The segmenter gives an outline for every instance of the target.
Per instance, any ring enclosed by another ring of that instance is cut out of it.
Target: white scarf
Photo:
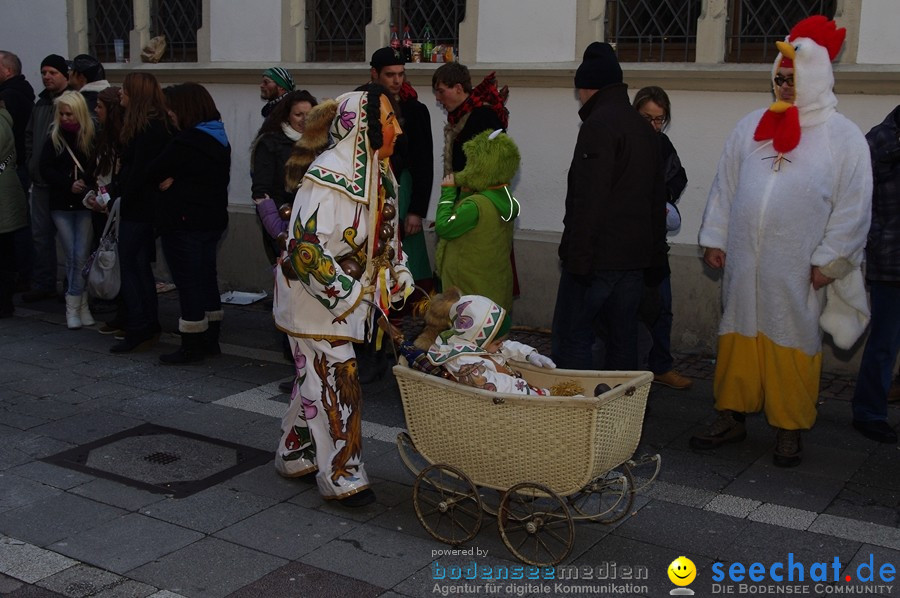
[[[281,126],[283,132],[291,141],[296,142],[300,140],[302,136],[302,134],[298,132],[290,126],[290,124],[284,121]]]

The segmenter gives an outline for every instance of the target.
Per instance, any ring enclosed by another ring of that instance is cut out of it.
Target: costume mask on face
[[[378,151],[378,159],[386,159],[393,155],[396,139],[403,132],[394,113],[390,102],[387,97],[382,95],[380,98],[380,117],[383,140],[382,146]]]

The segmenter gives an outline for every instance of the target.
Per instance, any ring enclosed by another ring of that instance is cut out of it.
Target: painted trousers
[[[368,487],[369,483],[361,459],[362,446],[361,389],[358,379],[355,352],[351,343],[344,341],[331,341],[289,337],[297,374],[289,406],[282,420],[282,433],[276,453],[275,464],[277,471],[285,477],[298,477],[317,471],[316,479],[320,493],[326,499],[345,498]]]

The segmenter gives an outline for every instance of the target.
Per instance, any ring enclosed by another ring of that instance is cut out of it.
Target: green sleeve
[[[477,205],[467,197],[460,200],[456,203],[457,188],[444,186],[442,190],[440,199],[436,210],[435,223],[435,230],[439,237],[446,239],[454,239],[459,237],[471,230],[478,224],[479,212]]]

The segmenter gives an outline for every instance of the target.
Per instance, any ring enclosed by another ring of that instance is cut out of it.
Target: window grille
[[[459,24],[465,17],[465,0],[392,0],[391,5],[392,22],[397,25],[398,35],[402,38],[404,31],[404,26],[409,25],[411,38],[415,42],[422,42],[425,25],[429,25],[436,45],[451,45],[458,48],[459,40]]]
[[[151,36],[165,35],[167,46],[162,61],[171,62],[196,62],[198,57],[197,50],[197,32],[202,25],[202,0],[151,0]]]
[[[701,0],[606,0],[605,28],[606,40],[615,47],[618,58],[623,62],[689,62],[695,60],[696,54],[697,20],[700,14]]]
[[[371,2],[367,0],[307,0],[307,62],[368,62],[365,49],[365,29],[372,17]]]
[[[133,3],[119,0],[90,0],[87,5],[88,15],[88,35],[89,53],[103,63],[111,63],[116,62],[115,47],[114,40],[119,39],[124,41],[125,57],[129,57],[129,35],[134,26]]]
[[[792,0],[788,2],[781,0],[731,0],[726,45],[726,62],[772,62],[778,53],[774,41],[783,40],[797,22],[811,15],[820,14],[832,19],[836,10],[836,0]]]

